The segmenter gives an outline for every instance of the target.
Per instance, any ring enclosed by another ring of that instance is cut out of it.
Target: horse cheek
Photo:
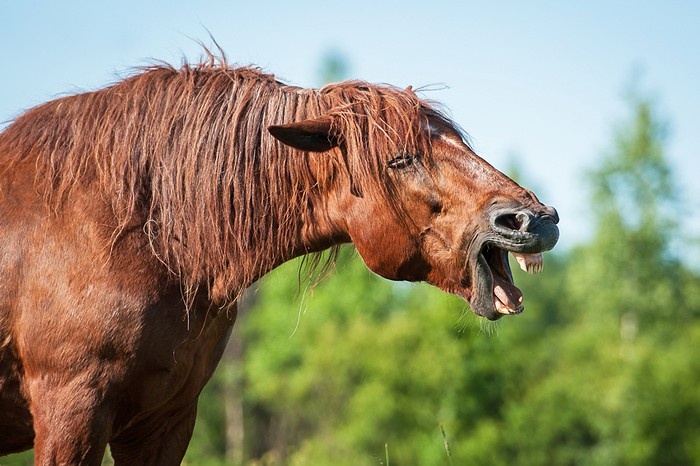
[[[351,237],[358,252],[369,269],[386,279],[399,280],[405,279],[401,275],[401,268],[415,253],[412,248],[410,239],[398,225],[380,228],[365,224]]]

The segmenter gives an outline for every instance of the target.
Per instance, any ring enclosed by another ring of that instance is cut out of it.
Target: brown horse
[[[541,268],[541,252],[553,248],[558,238],[557,213],[473,153],[458,127],[435,106],[408,90],[351,81],[311,90],[288,86],[257,70],[210,62],[177,70],[163,65],[147,69],[106,89],[57,99],[25,112],[0,134],[0,455],[35,447],[36,464],[100,464],[108,442],[116,464],[178,464],[185,453],[194,425],[198,395],[216,367],[236,318],[236,301],[246,287],[278,265],[294,257],[352,242],[371,271],[393,280],[426,281],[467,300],[476,313],[489,319],[522,312],[522,293],[513,285],[506,252],[511,251],[529,272]]]

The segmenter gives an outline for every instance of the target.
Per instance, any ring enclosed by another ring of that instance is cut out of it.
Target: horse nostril
[[[517,230],[523,231],[527,231],[530,223],[531,218],[532,218],[530,214],[523,212],[519,212],[515,215],[517,222]]]
[[[531,219],[531,215],[525,212],[522,211],[518,212],[514,212],[504,213],[497,216],[494,221],[496,225],[510,230],[519,231],[527,231]]]

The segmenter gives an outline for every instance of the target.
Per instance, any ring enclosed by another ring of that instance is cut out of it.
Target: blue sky
[[[429,2],[361,0],[350,2],[314,1],[203,2],[123,0],[119,2],[1,2],[0,7],[0,121],[8,121],[25,109],[65,93],[99,88],[116,80],[132,67],[148,64],[152,58],[178,64],[185,57],[194,62],[202,55],[197,40],[210,44],[208,29],[234,63],[258,65],[295,85],[318,86],[321,59],[332,50],[342,54],[349,64],[349,77],[394,84],[433,87],[427,96],[446,105],[457,122],[470,134],[478,152],[497,167],[505,170],[514,158],[542,200],[557,207],[561,216],[562,245],[569,246],[586,239],[591,227],[588,194],[582,175],[610,148],[614,125],[627,115],[623,94],[631,82],[658,101],[658,109],[671,126],[667,149],[680,185],[686,220],[686,235],[700,237],[700,16],[700,2],[682,1],[557,1]]]

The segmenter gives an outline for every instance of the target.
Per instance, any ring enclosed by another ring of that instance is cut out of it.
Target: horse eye
[[[417,156],[408,155],[406,154],[402,154],[390,160],[387,164],[388,167],[392,169],[401,169],[406,168],[414,164],[417,160]]]

